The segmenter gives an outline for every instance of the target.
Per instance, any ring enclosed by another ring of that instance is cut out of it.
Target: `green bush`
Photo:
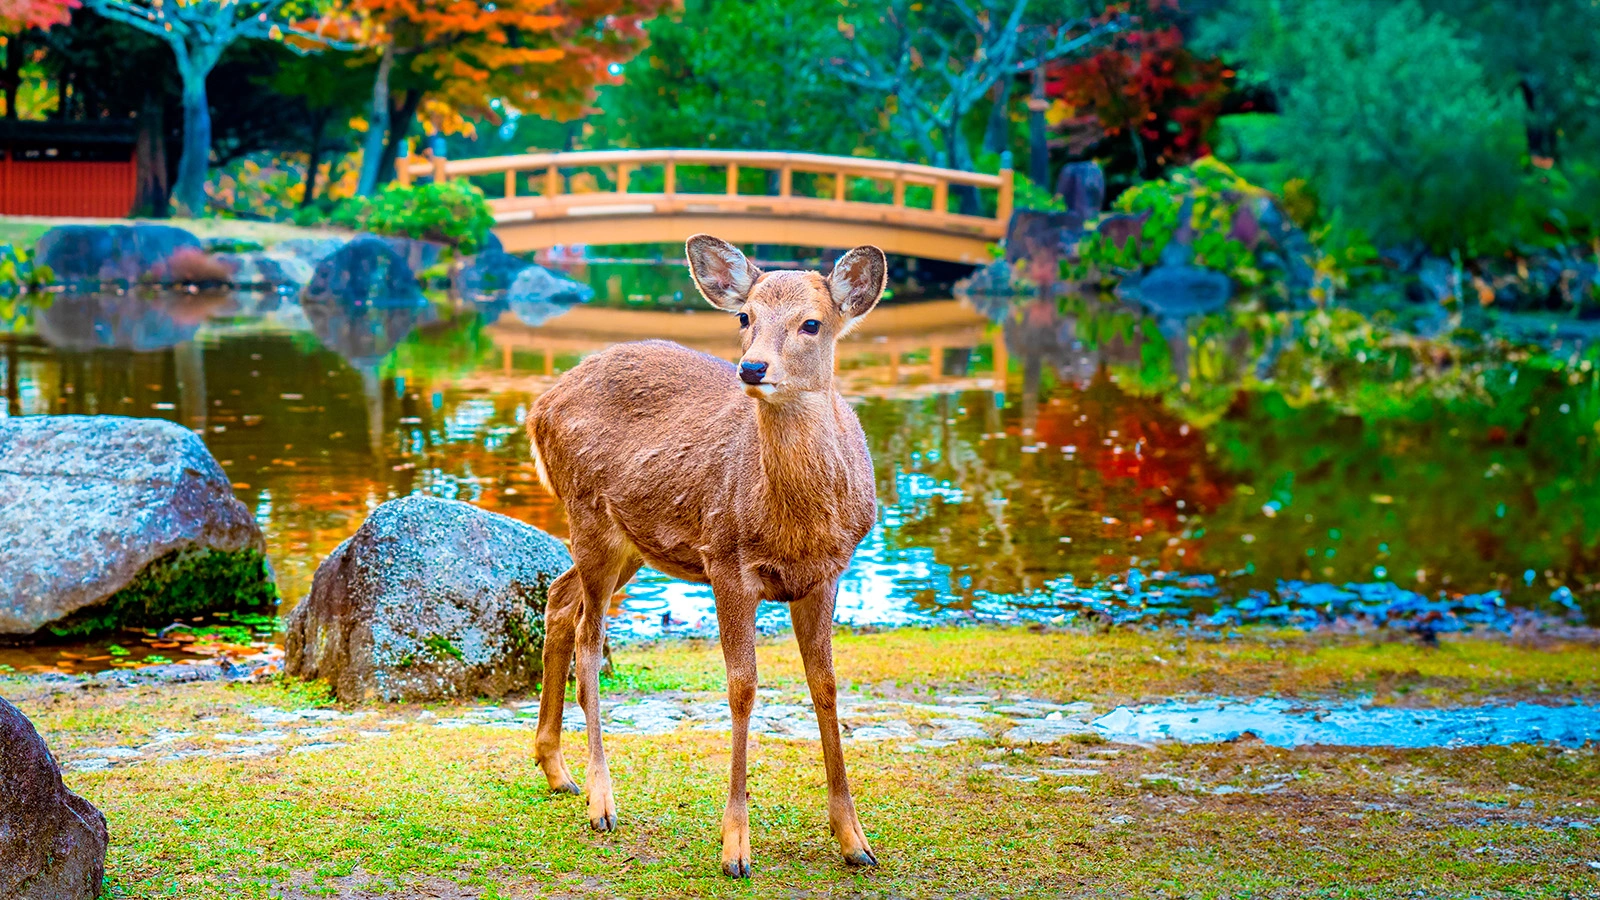
[[[1261,168],[1267,151],[1283,164],[1277,171],[1306,178],[1329,212],[1338,210],[1348,225],[1384,245],[1420,240],[1439,254],[1458,250],[1469,256],[1499,252],[1515,241],[1521,158],[1525,149],[1519,105],[1508,86],[1491,81],[1480,62],[1480,42],[1463,33],[1456,20],[1426,12],[1415,0],[1305,0],[1293,4],[1270,0],[1239,0],[1214,16],[1204,31],[1213,48],[1241,62],[1243,80],[1269,86],[1278,101],[1278,117],[1240,123],[1225,150]]]
[[[1244,180],[1215,158],[1205,157],[1190,166],[1173,170],[1168,178],[1139,185],[1121,194],[1113,205],[1114,211],[1147,216],[1137,239],[1127,241],[1120,246],[1099,232],[1090,235],[1079,248],[1080,262],[1075,266],[1064,264],[1066,277],[1085,278],[1092,271],[1107,276],[1130,274],[1156,264],[1182,224],[1181,218],[1187,203],[1189,207],[1188,224],[1194,229],[1194,263],[1225,273],[1245,286],[1260,284],[1262,277],[1249,247],[1228,235],[1241,202],[1267,196],[1266,192]]]
[[[341,201],[330,208],[305,210],[295,216],[298,224],[311,225],[323,222],[356,230],[437,241],[451,245],[463,253],[476,253],[482,248],[494,224],[493,216],[482,191],[466,181],[458,180],[441,184],[431,183],[405,187],[394,182],[381,190],[375,198],[352,198]]]

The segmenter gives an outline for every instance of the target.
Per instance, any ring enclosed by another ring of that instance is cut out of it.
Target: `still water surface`
[[[1196,372],[1192,336],[1172,327],[1107,329],[1050,301],[968,303],[947,299],[887,302],[841,345],[839,380],[867,431],[877,475],[881,517],[841,584],[839,619],[858,624],[892,624],[948,618],[1161,620],[1214,628],[1240,622],[1376,621],[1391,616],[1507,626],[1522,608],[1595,621],[1600,523],[1592,438],[1600,408],[1593,369],[1509,368],[1515,399],[1469,391],[1368,414],[1352,402],[1320,399],[1316,393],[1211,386],[1205,404],[1179,379],[1150,379],[1149,370]],[[739,349],[731,318],[683,301],[681,289],[630,298],[615,271],[593,270],[602,301],[572,309],[477,306],[439,296],[423,307],[303,302],[274,295],[65,296],[0,330],[5,414],[110,414],[169,418],[200,432],[263,527],[286,611],[307,594],[317,564],[382,501],[418,492],[467,501],[565,536],[564,514],[537,484],[521,423],[530,402],[584,355],[620,341],[659,336],[732,359]],[[646,571],[617,598],[613,633],[619,637],[705,630],[714,620],[709,589]],[[787,623],[781,607],[763,607],[768,625]]]

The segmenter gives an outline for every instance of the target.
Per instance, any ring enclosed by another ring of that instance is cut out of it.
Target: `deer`
[[[585,775],[589,825],[600,832],[618,828],[617,808],[602,739],[598,690],[605,620],[611,598],[646,563],[667,576],[711,585],[726,671],[732,747],[728,797],[722,822],[722,873],[748,879],[752,871],[747,780],[748,731],[757,691],[756,611],[762,599],[788,604],[821,739],[830,828],[848,865],[877,866],[850,793],[841,744],[832,651],[833,621],[838,580],[876,519],[875,483],[868,445],[858,418],[834,386],[835,343],[876,306],[886,286],[887,262],[882,249],[862,245],[840,256],[827,278],[814,271],[760,271],[733,244],[699,233],[686,242],[687,263],[698,292],[714,307],[736,315],[743,353],[737,365],[665,340],[620,343],[584,359],[534,402],[525,421],[538,477],[567,510],[573,564],[548,587],[536,758],[553,792],[581,793],[564,762],[560,746],[566,674],[575,659],[576,694],[586,722],[588,759]]]

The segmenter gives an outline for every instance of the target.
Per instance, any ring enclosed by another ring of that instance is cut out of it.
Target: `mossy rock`
[[[240,611],[274,614],[279,597],[264,554],[254,549],[231,552],[201,549],[174,551],[153,562],[126,587],[112,595],[105,603],[84,609],[42,629],[48,636],[63,638],[85,637],[127,626],[164,626],[176,620],[219,611]]]
[[[220,610],[271,609],[277,597],[264,556],[264,539],[252,513],[234,496],[227,475],[194,433],[168,421],[107,416],[47,416],[0,419],[0,586],[0,640],[21,641],[90,634],[123,625],[168,624],[173,618]]]
[[[286,671],[293,676],[328,679],[339,699],[352,702],[374,699],[402,702],[480,695],[499,696],[533,687],[542,673],[545,603],[550,583],[572,563],[560,541],[524,523],[461,502],[414,496],[383,504],[318,567],[310,596],[288,616]]]

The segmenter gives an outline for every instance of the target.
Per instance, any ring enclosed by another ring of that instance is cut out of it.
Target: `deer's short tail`
[[[560,499],[559,495],[549,473],[541,446],[541,417],[536,413],[529,416],[527,423],[527,428],[531,453],[539,482],[553,497]]]

